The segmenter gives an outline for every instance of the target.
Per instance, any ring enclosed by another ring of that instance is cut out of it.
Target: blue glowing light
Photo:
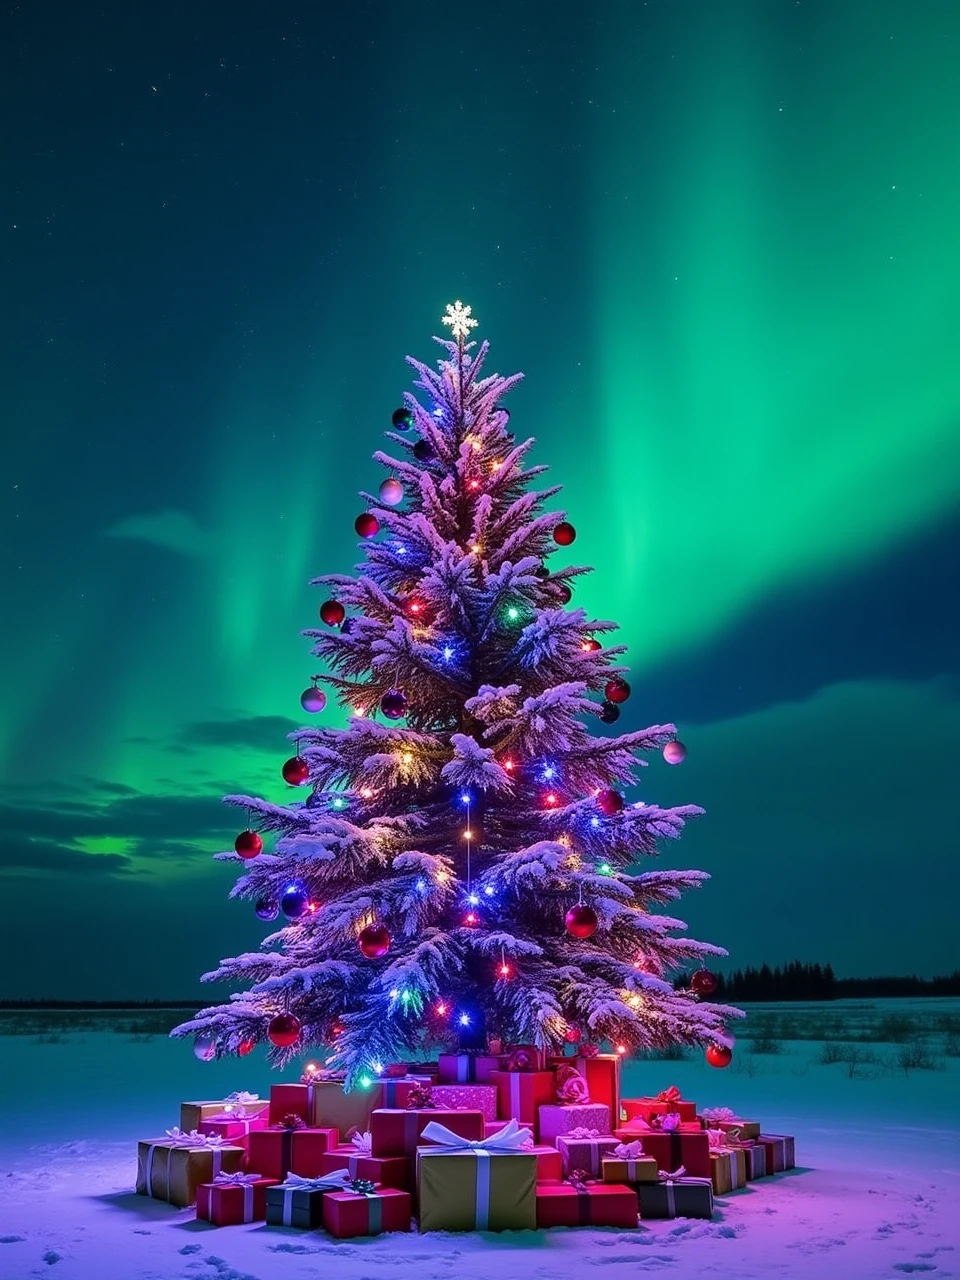
[[[460,795],[460,800],[463,805],[469,805],[471,802],[471,797],[468,793],[464,793]]]
[[[470,1016],[466,1013],[461,1013],[459,1016],[459,1024],[462,1026],[469,1026],[471,1021]]]
[[[474,906],[479,905],[480,900],[477,894],[471,893],[468,897],[468,903]]]
[[[555,776],[556,772],[555,767],[548,765],[544,767],[542,777],[543,775],[544,780],[550,780]]]
[[[421,893],[425,891],[427,886],[425,881],[422,877],[416,881],[415,888]]]
[[[384,1068],[382,1063],[378,1061],[373,1061],[371,1065],[372,1070],[378,1075],[382,1074]]]
[[[389,994],[392,999],[397,999],[400,993],[398,989],[395,988],[390,990]]]
[[[433,413],[432,415],[435,419],[440,420],[444,417],[444,409],[442,405],[438,405],[433,409]]]
[[[453,648],[448,645],[443,648],[443,657],[445,661],[449,661],[453,656]]]
[[[493,896],[495,891],[493,885],[487,884],[484,889],[484,893],[488,896]]]
[[[598,817],[595,816],[591,818],[591,826],[595,828],[599,827],[600,821]]]

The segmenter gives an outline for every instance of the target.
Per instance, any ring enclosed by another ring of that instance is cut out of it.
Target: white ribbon
[[[254,1184],[261,1180],[261,1175],[257,1173],[244,1173],[240,1172],[230,1173],[218,1172],[214,1179],[214,1184],[220,1186],[239,1186],[243,1188],[243,1222],[250,1222],[254,1220]]]
[[[145,1165],[145,1182],[147,1195],[156,1198],[154,1183],[155,1152],[159,1149],[167,1150],[166,1177],[166,1194],[163,1198],[169,1201],[170,1197],[171,1183],[170,1169],[172,1148],[211,1149],[213,1158],[212,1171],[215,1180],[222,1168],[222,1148],[225,1142],[217,1135],[206,1135],[193,1131],[187,1133],[176,1127],[166,1131],[167,1137],[149,1144]]]
[[[369,1130],[364,1132],[357,1132],[353,1134],[350,1140],[358,1155],[370,1157],[372,1153],[372,1136]]]
[[[475,1230],[486,1230],[489,1225],[491,1177],[490,1156],[497,1153],[522,1153],[524,1144],[532,1138],[531,1130],[520,1127],[515,1119],[510,1119],[498,1133],[479,1140],[465,1139],[437,1121],[430,1121],[422,1132],[422,1137],[438,1145],[434,1148],[424,1148],[418,1154],[421,1159],[436,1155],[476,1155],[477,1182],[475,1212]]]
[[[642,1141],[638,1139],[628,1143],[620,1143],[613,1151],[613,1156],[620,1159],[629,1160],[636,1160],[644,1155]]]
[[[248,1104],[260,1101],[258,1094],[245,1091],[236,1091],[226,1095],[225,1102],[236,1103],[244,1106]]]
[[[738,1118],[733,1110],[729,1107],[721,1106],[722,1107],[703,1108],[700,1114],[703,1119],[719,1124],[732,1122]]]
[[[567,1132],[564,1136],[572,1139],[589,1138],[601,1136],[599,1129],[583,1126],[577,1126]]]
[[[330,1191],[345,1190],[349,1175],[346,1170],[337,1170],[315,1178],[304,1178],[293,1173],[288,1173],[284,1182],[279,1187],[283,1195],[282,1216],[282,1226],[292,1226],[293,1198],[295,1192]]]
[[[199,1147],[214,1148],[224,1146],[227,1142],[222,1136],[213,1134],[203,1134],[196,1130],[185,1132],[178,1127],[166,1130],[166,1138],[159,1141],[179,1147]]]

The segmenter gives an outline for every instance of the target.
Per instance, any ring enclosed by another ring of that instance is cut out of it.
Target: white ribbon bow
[[[217,1173],[214,1179],[215,1183],[221,1185],[229,1185],[246,1186],[251,1185],[260,1180],[262,1175],[254,1172],[248,1173],[237,1172],[233,1173],[227,1173],[222,1171]]]
[[[422,1131],[422,1137],[434,1143],[446,1150],[475,1150],[479,1152],[512,1151],[521,1151],[525,1142],[532,1138],[531,1129],[521,1128],[515,1119],[510,1119],[498,1133],[480,1140],[468,1140],[457,1134],[439,1122],[433,1121],[429,1122]],[[426,1155],[431,1154],[428,1148],[419,1154]]]
[[[237,1103],[244,1105],[259,1101],[259,1094],[243,1091],[235,1091],[226,1096],[225,1101]]]
[[[578,1139],[598,1137],[600,1133],[598,1129],[584,1126],[577,1126],[567,1132],[564,1136],[571,1139]]]
[[[307,1191],[344,1189],[350,1178],[349,1171],[342,1169],[314,1178],[305,1178],[290,1171],[286,1176],[285,1181],[281,1185],[284,1190]]]
[[[686,1176],[686,1171],[685,1167],[681,1165],[676,1170],[669,1172],[662,1170],[658,1171],[658,1178],[660,1182],[671,1183],[678,1181]]]
[[[219,1135],[203,1134],[195,1130],[186,1132],[177,1127],[166,1130],[167,1140],[179,1147],[191,1147],[195,1146],[213,1148],[225,1145],[225,1139]]]
[[[628,1160],[632,1160],[640,1158],[644,1155],[642,1141],[638,1139],[628,1143],[620,1143],[613,1151],[613,1156],[620,1159]]]
[[[357,1132],[352,1135],[351,1142],[358,1154],[365,1156],[370,1156],[372,1151],[372,1134],[368,1131],[363,1132]]]
[[[717,1123],[717,1124],[733,1122],[737,1117],[734,1111],[730,1107],[720,1106],[722,1107],[705,1108],[700,1112],[703,1119]]]

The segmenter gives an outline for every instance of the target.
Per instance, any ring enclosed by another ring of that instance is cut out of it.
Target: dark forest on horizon
[[[726,975],[717,972],[717,988],[711,998],[719,1002],[736,1002],[825,1001],[856,998],[936,997],[960,996],[960,970],[926,979],[914,975],[853,978],[837,978],[831,965],[796,961],[781,966],[738,969]],[[64,1000],[50,998],[39,1000],[0,999],[0,1010],[69,1010],[115,1009],[119,1010],[192,1009],[203,1001],[198,999],[129,1001],[115,1000]],[[678,988],[688,985],[689,974],[677,979]]]

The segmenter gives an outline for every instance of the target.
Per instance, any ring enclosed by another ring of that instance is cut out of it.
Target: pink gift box
[[[608,1107],[601,1103],[585,1103],[583,1104],[553,1104],[541,1105],[539,1109],[539,1135],[543,1141],[554,1144],[557,1137],[568,1134],[572,1129],[583,1128],[594,1131],[599,1136],[611,1136],[611,1119]]]
[[[432,1088],[432,1100],[436,1107],[457,1110],[479,1110],[487,1121],[494,1121],[497,1117],[497,1088],[492,1085],[437,1085]]]
[[[267,1128],[268,1119],[266,1108],[259,1114],[241,1117],[231,1113],[225,1113],[201,1120],[198,1128],[200,1133],[218,1136],[234,1145],[248,1149],[248,1139],[251,1132]]]
[[[385,1157],[375,1157],[359,1152],[355,1146],[343,1145],[327,1151],[320,1160],[320,1175],[345,1169],[351,1178],[362,1178],[383,1186],[406,1190],[411,1189],[411,1166],[407,1156]]]

